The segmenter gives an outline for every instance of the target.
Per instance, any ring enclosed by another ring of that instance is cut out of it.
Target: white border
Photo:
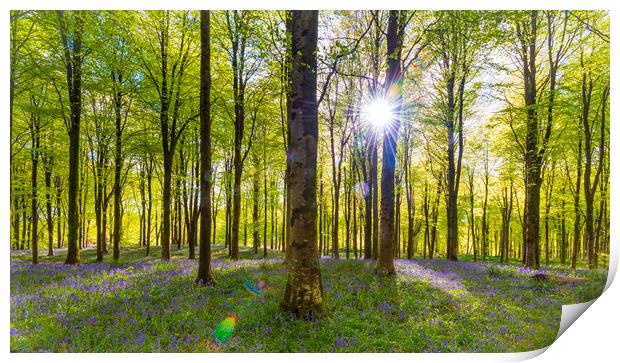
[[[167,1],[163,0],[139,1],[116,0],[98,1],[86,0],[8,1],[1,2],[0,31],[3,51],[0,55],[2,85],[0,89],[0,100],[5,117],[0,122],[0,134],[3,139],[0,143],[0,163],[4,168],[4,175],[0,179],[0,234],[5,242],[1,249],[3,270],[6,274],[1,281],[2,304],[6,313],[0,315],[2,329],[0,333],[2,350],[12,361],[82,362],[86,359],[98,362],[114,360],[131,361],[143,356],[120,354],[45,354],[9,354],[9,308],[10,294],[8,272],[11,258],[8,252],[9,228],[9,134],[7,117],[9,93],[8,71],[9,67],[9,9],[16,9],[242,9],[386,9],[390,8],[419,9],[600,9],[611,10],[611,39],[617,38],[618,2],[595,0],[584,1],[568,0],[539,1],[523,0],[516,2],[489,0],[463,1],[452,0],[418,1],[404,1],[382,0],[376,3],[367,0],[357,1],[320,0],[309,1],[265,0],[261,3],[247,0],[205,1],[185,0]],[[385,359],[396,361],[438,361],[481,362],[512,361],[537,357],[537,361],[546,362],[609,361],[611,357],[617,355],[620,291],[616,283],[597,300],[575,323],[573,328],[568,330],[543,354],[547,349],[523,353],[491,354],[351,354],[344,355],[326,354],[297,354],[293,355],[271,354],[250,355],[242,354],[186,354],[182,355],[162,354],[149,355],[148,359],[159,362],[180,359],[187,361],[238,361],[250,359],[262,362],[291,360],[314,363],[318,360],[349,360],[374,362]],[[614,114],[619,89],[614,71],[618,68],[618,47],[612,43],[611,56],[611,143],[612,147],[610,167],[611,171],[610,205],[611,221],[611,252],[609,277],[606,288],[610,286],[617,269],[620,245],[615,240],[620,219],[618,190],[612,182],[617,180],[618,164],[615,148],[618,143],[618,131]]]

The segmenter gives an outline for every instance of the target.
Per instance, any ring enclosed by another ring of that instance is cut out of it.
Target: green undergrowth
[[[533,281],[532,272],[512,265],[434,260],[396,261],[397,277],[380,277],[373,272],[373,263],[360,260],[321,259],[321,267],[326,313],[322,319],[308,322],[295,319],[279,308],[288,276],[280,254],[272,253],[266,258],[261,253],[254,255],[252,249],[242,248],[242,259],[237,262],[228,260],[223,246],[215,246],[213,271],[217,286],[197,286],[194,282],[198,263],[186,259],[187,250],[173,250],[172,262],[162,262],[156,257],[145,258],[143,249],[123,250],[119,263],[86,263],[76,266],[63,266],[63,253],[51,258],[44,257],[41,266],[31,266],[24,256],[14,255],[11,265],[11,351],[20,352],[330,352],[496,352],[533,350],[552,344],[558,331],[562,304],[587,301],[599,295],[605,282],[605,272],[551,268],[552,273],[587,277],[586,282],[576,285]],[[82,261],[94,261],[92,251],[84,251]],[[224,325],[229,336],[215,333]],[[253,291],[246,286],[262,286]]]

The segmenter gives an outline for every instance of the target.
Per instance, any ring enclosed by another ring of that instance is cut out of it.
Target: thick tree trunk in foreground
[[[403,21],[404,12],[390,11],[387,36],[387,60],[388,67],[386,77],[386,94],[396,94],[394,113],[396,117],[384,129],[381,183],[381,188],[380,249],[377,261],[376,272],[385,275],[395,275],[394,258],[395,227],[394,222],[395,203],[394,198],[394,182],[396,159],[396,144],[400,123],[400,104],[402,100],[402,76],[400,67],[401,59],[401,48],[404,30]]]
[[[290,103],[290,111],[288,117],[290,137],[289,141],[288,176],[287,181],[291,207],[290,222],[290,259],[288,263],[288,280],[282,304],[283,308],[306,320],[314,319],[321,310],[323,302],[321,276],[316,248],[317,238],[317,224],[316,178],[317,164],[318,125],[316,74],[317,62],[316,55],[318,35],[318,11],[293,11],[291,22],[292,44],[292,71]]]
[[[529,268],[538,269],[539,265],[539,249],[540,205],[541,173],[542,161],[551,132],[551,123],[547,122],[545,134],[541,143],[539,139],[540,127],[539,117],[536,110],[538,85],[536,80],[537,66],[536,60],[537,48],[538,13],[534,10],[529,13],[526,20],[517,25],[517,34],[521,44],[519,55],[523,73],[524,89],[524,97],[527,121],[525,148],[525,183],[526,187],[524,229],[524,265]]]
[[[58,15],[60,26],[60,30],[63,46],[70,105],[70,122],[69,135],[70,139],[69,152],[68,206],[68,250],[65,264],[72,264],[79,263],[78,229],[79,225],[77,194],[79,184],[80,137],[81,95],[81,69],[82,65],[81,42],[83,22],[79,10],[75,14],[75,22],[70,46],[68,31],[63,12],[58,10]]]
[[[200,134],[201,138],[200,149],[200,243],[198,276],[195,281],[200,284],[213,284],[213,280],[210,263],[211,261],[210,241],[211,231],[211,186],[212,177],[211,154],[211,129],[210,106],[210,89],[211,85],[210,64],[210,11],[200,11],[201,33],[200,104]]]

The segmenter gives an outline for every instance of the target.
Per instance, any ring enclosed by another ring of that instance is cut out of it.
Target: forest
[[[11,351],[20,352],[255,352],[494,352],[534,350],[551,344],[558,330],[562,304],[585,302],[602,293],[609,262],[610,222],[610,23],[607,11],[465,11],[461,10],[227,11],[160,10],[146,11],[10,10],[10,232],[11,268]]]

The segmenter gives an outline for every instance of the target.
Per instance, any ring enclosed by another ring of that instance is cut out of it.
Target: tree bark
[[[52,205],[52,169],[53,161],[49,156],[44,159],[45,171],[45,177],[46,199],[46,210],[47,222],[48,244],[48,256],[54,256],[53,237],[53,232],[54,226],[53,222]]]
[[[203,284],[213,284],[214,282],[211,270],[211,241],[209,240],[211,229],[211,188],[212,176],[211,153],[211,136],[210,95],[211,82],[210,63],[210,11],[200,10],[201,55],[200,76],[200,183],[200,242],[198,275],[196,279],[196,283]]]
[[[576,270],[576,263],[578,256],[579,252],[581,229],[581,218],[580,195],[581,184],[582,168],[582,140],[581,135],[579,135],[578,150],[578,154],[576,166],[577,172],[577,176],[574,195],[574,214],[575,216],[573,234],[573,246],[571,262],[571,268]]]
[[[153,159],[150,155],[149,158],[146,176],[147,178],[148,207],[147,216],[147,223],[146,246],[146,256],[150,256],[151,235],[151,231],[152,201],[153,197],[152,196],[152,186],[153,164]]]
[[[396,157],[397,147],[396,143],[400,126],[400,111],[402,99],[402,88],[401,55],[404,30],[404,22],[405,12],[390,10],[389,15],[387,38],[387,62],[386,85],[386,96],[395,94],[394,109],[395,118],[384,128],[381,182],[381,222],[380,229],[381,237],[377,265],[375,271],[382,275],[395,275],[394,258],[395,227],[394,220],[395,207],[394,192]]]
[[[69,136],[70,140],[69,151],[68,207],[68,250],[65,264],[75,264],[80,262],[79,254],[78,235],[79,221],[77,197],[77,192],[80,179],[79,175],[80,165],[80,132],[81,98],[82,37],[83,23],[80,11],[75,11],[75,22],[73,32],[71,35],[72,43],[70,48],[68,38],[68,29],[65,23],[63,11],[58,10],[57,13],[60,25],[60,30],[64,52],[64,61],[66,68],[66,77],[67,81],[70,105],[70,119]]]
[[[550,123],[546,124],[548,129],[543,140],[543,148],[540,147],[539,136],[539,120],[535,106],[537,102],[537,84],[536,80],[537,66],[536,60],[537,48],[538,13],[534,10],[528,13],[527,19],[517,26],[517,34],[521,43],[520,53],[524,85],[524,97],[527,121],[525,148],[525,175],[526,197],[524,210],[525,214],[524,223],[525,232],[524,247],[524,266],[533,269],[538,269],[539,265],[538,258],[539,243],[540,205],[541,174],[542,160],[545,151],[544,147],[551,133]]]
[[[323,295],[318,256],[316,250],[317,229],[316,220],[317,215],[316,184],[318,129],[317,94],[316,71],[317,67],[318,11],[292,11],[291,26],[291,49],[292,59],[290,109],[288,120],[290,134],[287,185],[290,196],[291,209],[290,220],[290,259],[288,263],[288,278],[282,306],[286,310],[305,320],[312,320],[321,313],[323,301]]]
[[[55,206],[56,204],[57,218],[57,247],[61,249],[63,244],[62,241],[62,233],[61,229],[62,219],[62,210],[61,206],[62,188],[62,180],[59,176],[55,176],[54,181],[54,186],[56,190],[56,201]]]
[[[38,213],[37,186],[38,166],[40,150],[40,116],[33,111],[30,117],[30,127],[32,147],[31,152],[31,160],[32,164],[31,175],[31,187],[32,191],[31,196],[31,216],[32,220],[31,229],[32,263],[34,264],[38,264]],[[31,98],[32,102],[31,106],[36,107],[38,106],[33,95]]]
[[[258,165],[255,165],[255,170],[252,181],[252,187],[253,185],[252,194],[253,202],[252,207],[252,238],[253,242],[254,254],[258,254],[258,250],[260,246],[260,240],[259,231],[260,227],[259,214],[259,176]]]

